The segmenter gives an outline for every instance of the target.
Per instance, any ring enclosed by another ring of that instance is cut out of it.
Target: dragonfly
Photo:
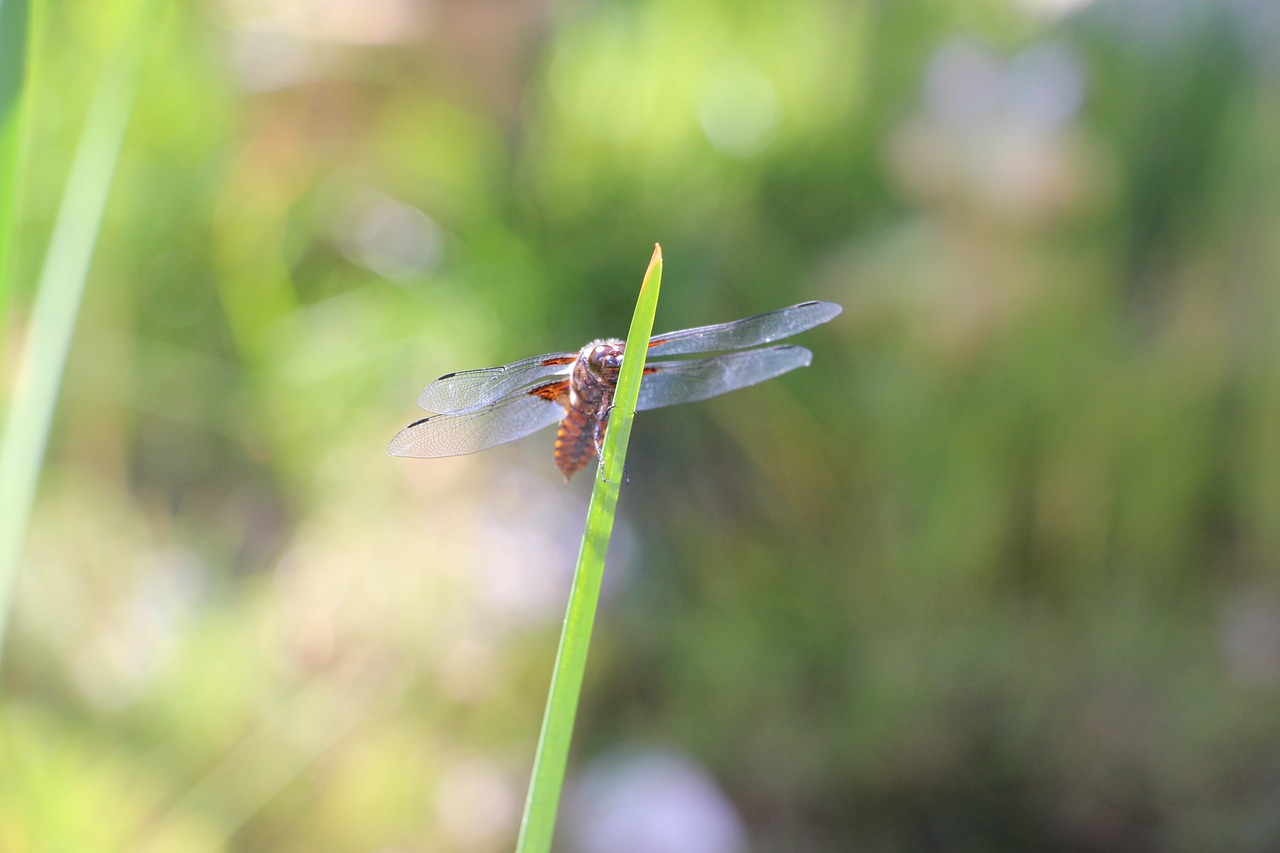
[[[578,351],[548,353],[501,366],[446,374],[428,385],[418,399],[419,407],[431,414],[406,426],[389,442],[389,456],[435,458],[469,454],[510,442],[559,422],[553,459],[566,480],[600,454],[625,349],[625,341],[610,338],[593,341]],[[841,313],[842,307],[832,302],[810,301],[727,323],[697,327],[650,337],[636,410],[641,411],[710,398],[770,379],[811,363],[812,353],[804,347],[787,344],[764,346],[827,322]],[[668,357],[706,355],[697,359]]]

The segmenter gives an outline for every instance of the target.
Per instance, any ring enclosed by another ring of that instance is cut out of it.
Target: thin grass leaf
[[[140,5],[136,25],[102,73],[74,157],[39,279],[27,336],[19,360],[16,386],[0,443],[0,649],[2,653],[18,561],[42,464],[52,418],[88,272],[136,91],[143,61],[163,0],[146,0]]]
[[[625,353],[589,508],[587,521],[553,674],[517,848],[518,853],[546,853],[551,846],[594,619],[634,415],[660,288],[662,261],[660,245],[656,247],[646,273],[626,341]]]
[[[12,280],[16,266],[13,249],[16,239],[16,219],[22,143],[25,125],[24,95],[27,90],[27,47],[30,29],[28,0],[0,0],[0,330],[5,328],[9,296],[14,290]]]

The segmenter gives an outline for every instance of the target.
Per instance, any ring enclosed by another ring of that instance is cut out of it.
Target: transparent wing
[[[654,336],[650,339],[649,356],[688,354],[742,349],[786,338],[828,321],[841,313],[842,307],[832,302],[809,301],[771,312],[723,324],[698,327]]]
[[[428,385],[419,397],[418,406],[424,410],[440,414],[467,411],[489,405],[509,394],[544,379],[569,373],[578,353],[549,353],[498,367],[446,374]]]
[[[665,362],[652,365],[654,372],[646,374],[642,379],[637,410],[645,410],[705,399],[760,382],[810,364],[812,353],[806,348],[790,345],[781,345],[767,348],[727,354],[699,360]]]
[[[430,458],[470,454],[517,439],[557,422],[564,417],[565,409],[556,402],[532,394],[516,394],[487,405],[463,411],[435,415],[416,422],[401,430],[388,445],[388,455]]]

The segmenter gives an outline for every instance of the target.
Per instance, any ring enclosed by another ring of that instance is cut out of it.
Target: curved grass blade
[[[627,337],[625,353],[588,512],[587,521],[552,679],[517,848],[518,853],[546,853],[550,850],[594,618],[623,474],[625,459],[660,288],[662,258],[660,246],[655,246]]]
[[[74,156],[39,279],[27,337],[19,359],[17,381],[0,443],[0,648],[2,652],[17,565],[47,443],[48,434],[87,276],[141,73],[141,68],[162,0],[142,0],[131,36],[104,69]]]

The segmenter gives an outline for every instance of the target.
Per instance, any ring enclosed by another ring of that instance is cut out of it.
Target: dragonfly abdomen
[[[554,456],[555,462],[567,481],[575,473],[587,465],[595,455],[595,436],[597,419],[594,413],[589,413],[578,405],[570,408],[558,427]]]

